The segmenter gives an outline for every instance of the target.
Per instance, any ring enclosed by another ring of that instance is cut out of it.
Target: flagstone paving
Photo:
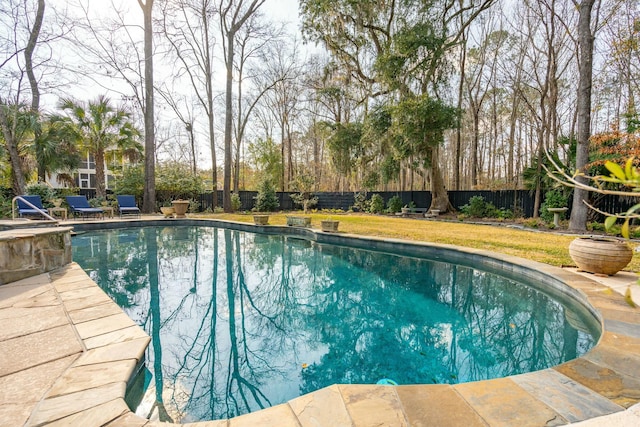
[[[627,288],[611,289],[587,277],[555,268],[555,273],[571,286],[580,290],[601,315],[604,331],[598,346],[582,357],[549,369],[500,379],[452,385],[379,386],[375,385],[334,385],[271,408],[227,420],[184,424],[191,427],[306,426],[550,426],[570,424],[583,427],[600,426],[639,426],[640,419],[640,310],[629,306],[618,292]],[[144,419],[132,413],[123,402],[127,384],[144,360],[144,352],[150,340],[146,333],[131,321],[77,265],[72,264],[54,271],[0,286],[0,424],[14,426],[102,426],[161,427],[169,424]]]

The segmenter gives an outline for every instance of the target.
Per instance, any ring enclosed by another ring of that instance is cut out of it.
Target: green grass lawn
[[[389,216],[358,214],[318,214],[312,214],[312,228],[320,228],[321,219],[333,218],[340,221],[339,229],[341,233],[392,238],[454,245],[491,251],[516,256],[557,266],[570,266],[574,264],[569,255],[568,246],[575,236],[566,235],[556,232],[529,231],[503,226],[482,225],[458,222],[412,219]],[[252,214],[203,214],[194,216],[253,223]],[[286,225],[286,216],[294,213],[270,214],[269,225]],[[634,251],[634,258],[625,270],[630,271],[640,271],[640,260]]]

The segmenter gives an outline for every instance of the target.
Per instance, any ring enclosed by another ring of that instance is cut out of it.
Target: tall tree
[[[37,132],[36,120],[40,102],[40,91],[34,69],[33,56],[38,44],[44,18],[45,6],[45,0],[37,0],[35,15],[31,20],[28,3],[18,4],[7,2],[0,7],[0,25],[6,25],[10,31],[3,33],[0,42],[0,69],[6,69],[9,77],[9,82],[3,82],[4,95],[0,100],[0,126],[2,130],[4,142],[9,156],[12,176],[12,186],[15,194],[23,194],[26,189],[26,181],[19,145],[28,127],[31,134]],[[21,104],[22,82],[25,72],[30,85],[32,98],[30,105],[31,114],[26,114]],[[26,27],[27,39],[25,45],[21,36],[23,26]],[[22,51],[25,62],[24,67],[20,64],[18,56]],[[13,100],[7,97],[12,88],[17,92]],[[10,65],[15,61],[16,65],[13,69]]]
[[[371,89],[371,97],[383,94],[420,99],[427,96],[437,100],[440,96],[440,91],[447,78],[446,66],[449,52],[456,47],[470,25],[479,15],[493,4],[494,0],[473,1],[469,0],[454,1],[438,0],[427,3],[415,1],[404,2],[371,0],[356,2],[347,1],[304,0],[300,2],[303,21],[303,32],[308,38],[324,43],[338,62],[349,70],[352,77]],[[432,208],[444,212],[451,208],[439,163],[439,145],[433,138],[427,152],[421,152],[421,164],[429,167],[432,196]],[[416,141],[419,147],[425,141]]]
[[[595,36],[592,30],[592,12],[596,0],[583,0],[579,3],[574,0],[574,4],[579,11],[578,34],[579,57],[578,59],[579,75],[577,105],[577,137],[576,166],[577,170],[583,172],[589,161],[589,143],[591,120],[591,96],[593,72],[593,51]],[[588,208],[583,201],[588,199],[588,191],[575,187],[569,226],[569,230],[580,231],[586,230]],[[586,183],[586,177],[577,177],[578,182]]]
[[[233,79],[235,48],[235,39],[238,32],[249,18],[256,13],[266,0],[253,0],[247,5],[244,0],[220,0],[219,11],[221,22],[221,30],[224,43],[226,74],[225,101],[224,157],[223,208],[225,212],[232,212],[231,199],[232,152],[233,120]]]
[[[212,162],[211,167],[212,173],[213,193],[217,195],[217,158],[215,142],[214,80],[214,49],[216,45],[213,33],[212,15],[216,12],[214,6],[214,0],[180,0],[176,2],[164,2],[161,25],[168,42],[181,65],[175,72],[174,81],[180,81],[181,76],[186,75],[193,89],[193,94],[204,111],[207,119],[207,131]],[[188,122],[181,118],[182,122],[191,129],[190,134],[192,136],[196,125],[192,119]],[[213,197],[213,208],[217,206],[217,197]],[[177,89],[172,86],[167,90],[173,92]]]
[[[53,115],[46,117],[44,121],[40,118],[36,122],[35,118],[40,116],[32,115],[36,132],[29,145],[29,151],[36,161],[38,181],[44,183],[51,174],[61,172],[58,176],[58,182],[64,181],[70,186],[74,186],[73,177],[70,173],[79,166],[81,160],[79,149],[81,142],[73,124],[59,116]]]
[[[264,75],[268,82],[270,90],[266,94],[265,102],[279,128],[281,156],[282,165],[281,170],[282,175],[279,180],[281,191],[287,191],[294,174],[293,153],[293,130],[295,118],[298,112],[301,92],[297,82],[302,80],[302,72],[298,61],[296,44],[289,46],[281,42],[273,45],[269,52],[270,60],[264,60],[267,64]]]
[[[143,195],[143,204],[142,211],[146,213],[152,213],[156,211],[155,170],[155,153],[154,92],[153,51],[153,28],[152,13],[154,0],[138,1],[138,3],[143,12],[144,18],[144,99],[144,120],[145,156],[144,160],[145,170],[145,183]]]
[[[273,76],[265,72],[264,66],[273,60],[273,52],[280,52],[283,44],[279,42],[283,32],[282,28],[277,29],[262,21],[258,14],[253,14],[238,34],[237,41],[239,50],[235,67],[237,75],[236,109],[235,114],[236,120],[234,133],[235,139],[233,185],[233,191],[240,191],[240,159],[242,155],[242,146],[250,119],[254,110],[262,98],[281,81],[281,76]],[[252,81],[255,89],[249,93],[243,90],[247,80]],[[257,64],[252,66],[251,60],[256,60]]]

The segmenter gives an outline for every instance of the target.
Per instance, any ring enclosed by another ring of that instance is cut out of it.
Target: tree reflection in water
[[[462,382],[499,377],[541,369],[580,356],[594,344],[594,337],[589,333],[587,315],[572,311],[533,288],[493,274],[458,265],[336,246],[322,245],[291,237],[259,235],[215,227],[178,227],[123,229],[82,234],[73,239],[74,260],[153,338],[147,353],[147,366],[153,372],[152,395],[159,420],[182,422],[227,418],[280,403],[335,383],[374,383],[383,378],[390,378],[401,384]]]

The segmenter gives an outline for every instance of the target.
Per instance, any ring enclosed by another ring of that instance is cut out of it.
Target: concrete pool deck
[[[579,290],[602,317],[603,333],[598,345],[582,357],[545,370],[499,379],[452,385],[379,386],[375,385],[334,385],[271,408],[227,420],[185,424],[191,427],[296,426],[513,426],[531,426],[576,424],[582,426],[640,426],[640,319],[640,309],[631,308],[621,295],[636,278],[631,272],[603,278],[545,266],[545,272],[555,274],[571,287]],[[150,337],[123,313],[77,264],[0,286],[0,425],[158,426],[167,424],[141,418],[130,412],[123,399],[126,387],[142,358]]]

